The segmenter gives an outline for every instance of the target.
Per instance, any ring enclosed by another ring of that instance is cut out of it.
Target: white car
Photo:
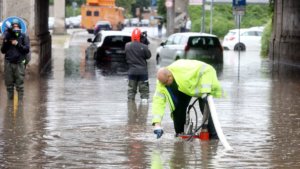
[[[66,26],[69,28],[79,28],[80,27],[81,19],[81,15],[78,16],[66,18]]]
[[[198,60],[210,63],[223,63],[223,49],[219,40],[217,36],[210,34],[205,33],[189,32],[183,33],[176,33],[169,36],[165,42],[161,43],[161,45],[157,48],[156,53],[156,60],[158,65],[161,62],[170,61],[172,62],[179,59],[189,59]]]
[[[53,17],[49,17],[48,20],[48,29],[53,29],[54,27],[55,18]]]
[[[138,18],[131,18],[130,21],[131,26],[136,27],[137,27],[141,24],[140,23]]]
[[[238,51],[238,50],[242,51],[249,50],[260,50],[261,46],[261,37],[263,32],[263,28],[259,27],[252,27],[254,28],[242,29],[238,30],[238,29],[229,30],[229,31],[225,36],[222,45],[224,49]],[[238,33],[240,30],[240,37],[238,37]]]
[[[124,19],[123,23],[125,27],[129,26],[129,19]]]
[[[150,26],[150,20],[148,19],[142,19],[141,22],[141,26],[145,26],[146,27]]]

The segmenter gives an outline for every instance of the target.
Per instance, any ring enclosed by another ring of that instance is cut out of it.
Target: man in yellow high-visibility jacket
[[[157,73],[157,79],[156,90],[153,99],[152,112],[153,116],[152,123],[154,126],[154,133],[157,135],[157,139],[161,137],[163,133],[163,129],[161,127],[161,122],[164,116],[166,103],[168,102],[171,112],[171,116],[174,122],[174,126],[176,135],[184,133],[184,126],[186,119],[186,114],[187,108],[192,97],[196,97],[200,98],[207,94],[209,94],[215,97],[222,97],[222,89],[218,80],[215,69],[210,65],[200,61],[194,60],[185,60],[181,59],[174,62],[170,65],[166,67],[159,69]],[[216,133],[212,119],[209,116],[208,121],[208,125],[207,127],[210,134],[210,138],[218,138]],[[199,99],[199,105],[202,112],[205,99]]]

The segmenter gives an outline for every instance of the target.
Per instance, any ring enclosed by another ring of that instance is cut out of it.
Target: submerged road
[[[190,142],[183,141],[174,137],[173,124],[167,112],[163,121],[165,133],[161,139],[157,140],[153,133],[151,123],[151,100],[146,104],[141,104],[138,95],[135,102],[127,102],[127,77],[122,65],[115,63],[96,66],[93,60],[86,60],[84,52],[88,44],[85,39],[92,36],[83,31],[76,31],[69,40],[67,45],[60,43],[59,37],[53,37],[53,56],[52,69],[44,76],[38,79],[27,75],[25,83],[25,96],[23,105],[18,105],[17,101],[7,102],[3,78],[1,74],[0,97],[0,168],[118,168],[123,169],[174,168],[300,168],[300,79],[290,74],[280,77],[270,71],[268,61],[260,58],[259,51],[249,51],[241,53],[239,62],[238,52],[224,51],[224,64],[217,66],[218,76],[223,87],[228,97],[215,100],[218,115],[224,133],[234,151],[226,151],[219,141],[204,141],[194,140]],[[157,68],[169,64],[163,61],[158,67],[155,63],[155,50],[161,41],[152,38],[150,47],[153,57],[149,60],[150,90],[152,97],[155,89],[155,76]]]

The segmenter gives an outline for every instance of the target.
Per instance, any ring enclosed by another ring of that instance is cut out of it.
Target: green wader
[[[18,93],[18,99],[21,100],[23,99],[24,91],[24,82],[25,70],[25,66],[23,62],[17,63],[11,63],[7,61],[5,61],[5,66],[4,70],[5,78],[5,84],[7,89],[7,93],[8,99],[12,100],[14,96],[14,86],[16,86],[16,89]]]
[[[137,87],[140,93],[140,98],[143,99],[148,99],[149,97],[149,90],[148,75],[129,75],[128,88],[128,100],[134,100],[137,92]]]

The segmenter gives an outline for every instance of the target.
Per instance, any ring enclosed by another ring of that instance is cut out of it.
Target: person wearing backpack
[[[29,38],[26,34],[21,32],[21,22],[17,19],[12,19],[11,23],[7,23],[7,28],[4,34],[3,44],[1,48],[1,52],[5,55],[4,72],[5,78],[5,83],[7,91],[7,95],[9,100],[13,100],[14,96],[14,87],[18,93],[18,97],[19,101],[23,101],[24,90],[24,86],[25,66],[29,60],[28,60],[30,49],[30,45]]]

